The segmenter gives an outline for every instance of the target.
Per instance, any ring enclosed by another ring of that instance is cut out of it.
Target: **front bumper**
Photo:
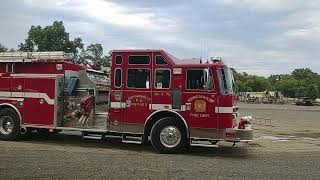
[[[253,129],[237,129],[236,132],[236,139],[240,139],[240,141],[252,141],[253,139]]]
[[[231,128],[226,130],[226,135],[224,140],[226,141],[233,142],[249,142],[253,141],[253,129],[241,129]],[[228,134],[233,134],[233,136],[228,136]]]

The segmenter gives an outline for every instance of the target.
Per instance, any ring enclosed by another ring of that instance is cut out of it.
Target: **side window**
[[[115,71],[115,75],[114,84],[116,88],[120,88],[121,87],[122,79],[122,73],[121,69],[116,69]]]
[[[156,69],[155,72],[155,88],[160,89],[170,88],[170,83],[171,77],[170,77],[171,75],[170,70],[166,69]]]
[[[213,79],[211,71],[208,69],[198,69],[196,70],[187,70],[187,89],[194,89],[201,90],[205,89],[210,90],[214,89]]]
[[[158,65],[167,65],[168,64],[167,61],[162,57],[164,56],[158,55],[157,54],[155,61],[156,61],[155,64]]]
[[[128,69],[127,74],[127,87],[130,88],[144,88],[149,89],[150,87],[150,70],[148,69]]]
[[[136,65],[146,65],[150,63],[150,57],[148,56],[129,56],[129,64]]]
[[[122,64],[122,56],[116,56],[116,63],[117,65]]]

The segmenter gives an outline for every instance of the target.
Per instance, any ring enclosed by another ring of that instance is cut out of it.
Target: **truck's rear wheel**
[[[0,110],[0,139],[3,140],[13,140],[17,138],[19,134],[20,128],[20,119],[16,112],[14,110],[7,108]]]
[[[187,144],[187,133],[186,129],[183,124],[182,124],[174,118],[172,117],[161,118],[152,128],[151,133],[151,142],[153,146],[158,152],[163,153],[174,153],[182,150]]]

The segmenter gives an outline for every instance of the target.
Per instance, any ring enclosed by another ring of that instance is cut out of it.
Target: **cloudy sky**
[[[168,51],[179,58],[200,57],[204,58],[214,56],[223,57],[228,64],[240,71],[244,71],[254,74],[266,76],[279,73],[290,73],[294,68],[307,67],[320,74],[320,0],[192,0],[188,1],[182,0],[171,1],[167,0],[54,0],[3,0],[0,7],[0,43],[12,48],[17,48],[18,44],[24,40],[31,25],[48,25],[57,20],[62,20],[67,30],[72,37],[81,37],[86,45],[93,43],[101,43],[106,51],[113,49],[134,48],[160,48]]]

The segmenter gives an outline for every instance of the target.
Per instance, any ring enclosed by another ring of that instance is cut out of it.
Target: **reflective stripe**
[[[215,113],[233,113],[233,107],[215,107]]]
[[[12,74],[9,76],[14,77],[19,77],[34,78],[54,78],[58,76],[59,75],[64,75],[62,74]]]
[[[149,109],[151,110],[155,110],[168,109],[172,109],[172,105],[170,104],[149,104]]]
[[[4,97],[0,97],[0,100],[9,100],[13,101],[11,100],[16,101],[22,101],[25,99],[23,98],[18,98]]]
[[[0,97],[11,97],[11,92],[1,92],[0,90]]]
[[[41,93],[25,92],[4,92],[0,91],[0,100],[3,96],[4,97],[7,99],[11,99],[10,98],[14,99],[19,98],[39,98],[43,99],[48,103],[46,104],[53,105],[54,105],[54,99],[52,99],[45,93]]]
[[[111,108],[116,108],[121,109],[126,107],[126,103],[124,102],[111,102],[110,105]]]
[[[149,109],[152,110],[161,110],[172,109],[172,105],[170,104],[149,104]],[[234,108],[232,107],[215,107],[215,113],[234,113]],[[110,108],[125,108],[127,107],[125,102],[111,102],[110,106],[112,107]],[[186,107],[185,105],[181,105],[181,111],[186,111]],[[128,107],[130,107],[129,105]]]

